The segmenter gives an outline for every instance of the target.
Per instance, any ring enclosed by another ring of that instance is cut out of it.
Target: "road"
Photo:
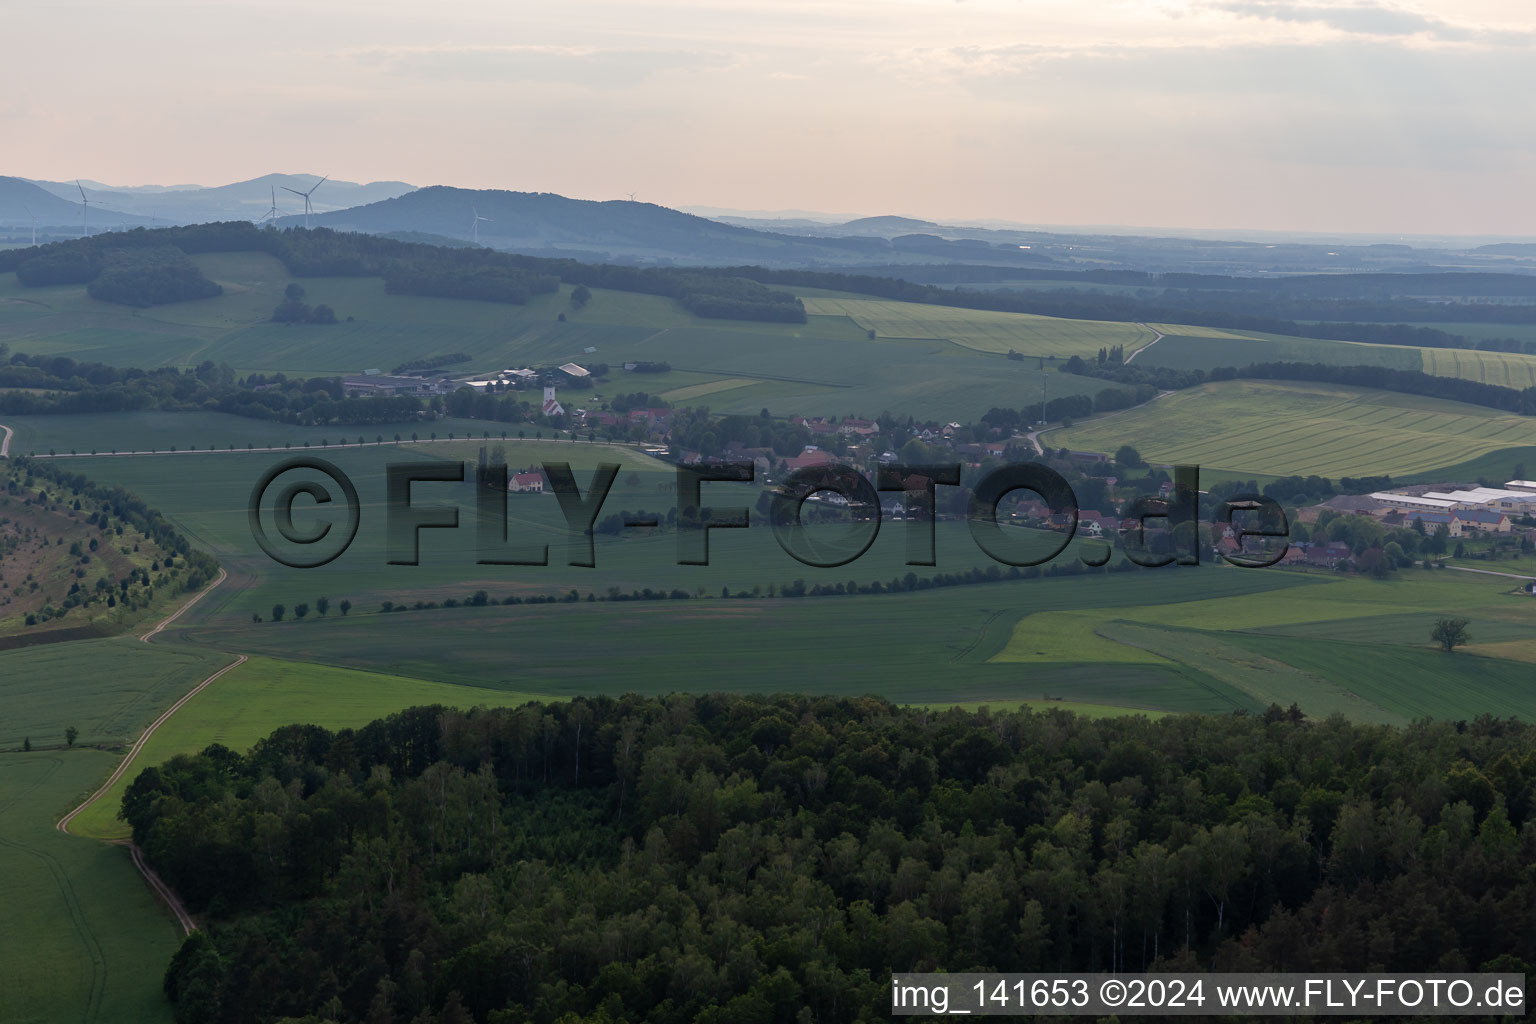
[[[0,424],[0,430],[4,430],[4,436],[0,440],[0,458],[4,458],[8,457],[12,437],[14,432],[10,427]]]
[[[59,452],[31,455],[38,459],[99,458],[118,457],[216,455],[281,452],[294,455],[323,450],[439,443],[492,442],[509,444],[522,443],[563,443],[631,447],[641,451],[648,445],[644,442],[616,441],[588,441],[578,438],[501,438],[495,435],[488,439],[465,435],[457,437],[422,438],[411,440],[355,443],[319,444],[288,446],[214,448],[170,450],[162,449],[126,451]],[[11,428],[0,425],[5,432],[4,442],[0,444],[0,457],[7,457],[12,433]]]
[[[1510,578],[1528,581],[1532,580],[1536,580],[1536,576],[1525,575],[1457,566],[1446,566],[1446,568],[1459,571]]]
[[[57,822],[56,829],[67,834],[71,823],[84,809],[106,793],[125,774],[149,739],[174,713],[212,683],[247,661],[248,656],[236,655],[236,660],[210,675],[179,699],[144,730],[111,775],[99,789]],[[196,924],[178,897],[147,865],[139,848],[131,842],[122,842],[129,847],[132,860],[147,882],[164,900],[188,935],[196,928]],[[227,574],[222,568],[217,578],[138,639],[147,643],[225,581]]]

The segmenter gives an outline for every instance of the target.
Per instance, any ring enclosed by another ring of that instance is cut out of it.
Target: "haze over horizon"
[[[1536,162],[1528,97],[1536,86],[1536,14],[1505,0],[1405,4],[1351,0],[1109,0],[1091,7],[1066,0],[832,0],[828,3],[582,0],[556,8],[504,8],[481,0],[431,8],[344,0],[325,6],[156,0],[153,12],[82,0],[10,12],[15,38],[30,40],[12,59],[16,83],[0,101],[0,123],[19,141],[5,173],[128,184],[226,183],[291,166],[361,182],[391,180],[646,201],[674,207],[859,211],[930,219],[1378,234],[1536,235],[1536,208],[1525,198]],[[73,69],[83,59],[98,73],[83,79]],[[115,81],[107,97],[89,83]]]

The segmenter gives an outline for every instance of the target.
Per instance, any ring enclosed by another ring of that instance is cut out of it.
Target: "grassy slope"
[[[959,522],[939,523],[937,568],[912,568],[905,565],[907,523],[884,523],[872,548],[855,562],[836,569],[813,569],[785,555],[761,516],[753,512],[751,530],[711,530],[709,566],[678,566],[677,534],[596,538],[596,569],[567,565],[567,528],[553,495],[508,497],[508,531],[514,543],[530,541],[549,546],[549,566],[478,566],[474,491],[470,485],[430,484],[415,488],[416,501],[424,505],[456,504],[461,513],[460,529],[423,531],[421,566],[390,565],[384,508],[384,467],[395,462],[455,458],[475,462],[482,442],[475,443],[354,449],[320,453],[353,477],[363,506],[359,536],[345,555],[325,567],[309,570],[287,569],[260,552],[251,535],[246,508],[255,478],[281,459],[271,453],[72,460],[71,465],[103,482],[120,483],[167,513],[192,537],[212,550],[239,581],[215,593],[201,613],[227,625],[241,623],[281,602],[290,607],[325,593],[334,602],[347,597],[362,611],[376,610],[380,601],[463,599],[482,587],[494,595],[563,593],[574,587],[583,593],[654,588],[736,592],[806,580],[808,584],[886,581],[912,571],[922,576],[993,565]],[[503,444],[514,469],[552,460],[570,461],[583,488],[598,461],[618,461],[624,468],[603,507],[602,517],[624,510],[668,511],[675,505],[675,470],[630,448],[529,442]],[[705,483],[704,502],[713,506],[756,505],[759,489],[749,485]],[[179,470],[190,462],[202,470],[194,475]],[[295,521],[308,518],[301,508]]]
[[[181,941],[180,929],[140,879],[125,850],[56,832],[54,822],[102,783],[116,765],[119,754],[83,746],[87,743],[120,744],[139,733],[162,707],[229,659],[214,652],[151,646],[122,638],[0,653],[0,693],[4,700],[3,742],[11,751],[0,755],[0,902],[7,910],[7,926],[0,930],[0,1019],[7,1021],[169,1021],[171,1011],[159,988],[164,966]],[[31,735],[35,745],[63,743],[62,728],[69,723],[81,728],[80,747],[15,752],[20,736]]]
[[[1293,361],[1346,365],[1370,365],[1472,380],[1518,389],[1536,385],[1536,355],[1461,349],[1425,348],[1303,338],[1254,332],[1230,332],[1170,325],[1157,325],[1169,335],[1137,359],[1138,364],[1207,370],[1221,366],[1241,366],[1258,362]],[[1484,325],[1493,328],[1489,336],[1525,335],[1526,329],[1518,326]],[[1446,325],[1453,333],[1458,325]]]
[[[1482,713],[1536,718],[1536,694],[1528,687],[1529,668],[1513,661],[1467,655],[1445,657],[1427,644],[1435,618],[1452,613],[1469,618],[1477,652],[1506,657],[1529,656],[1521,646],[1536,627],[1536,604],[1511,592],[1513,581],[1457,573],[1410,571],[1384,582],[1327,575],[1305,576],[1319,585],[1276,589],[1238,600],[1214,598],[1080,610],[1050,610],[1021,618],[994,661],[1047,666],[1067,658],[1174,667],[1222,682],[1262,705],[1295,701],[1313,715],[1340,713],[1356,719],[1401,724],[1418,716],[1469,717]]]
[[[1183,462],[1254,473],[1338,476],[1384,474],[1401,475],[1428,470],[1513,446],[1536,444],[1536,421],[1472,405],[1344,386],[1242,380],[1209,384],[1171,394],[1138,409],[1100,418],[1048,435],[1052,444],[1112,453],[1122,443],[1132,443],[1150,460],[1163,463]]]
[[[1101,347],[1124,345],[1127,355],[1154,339],[1154,333],[1137,325],[1119,322],[1076,320],[1026,314],[965,309],[877,299],[804,298],[808,314],[846,317],[862,329],[876,331],[876,338],[901,339],[943,339],[965,348],[1004,354],[1011,350],[1033,357],[1044,356],[1063,359],[1076,355],[1087,357],[1095,355]]]
[[[468,686],[266,658],[254,658],[222,678],[183,706],[145,745],[132,768],[116,785],[77,817],[70,827],[78,835],[112,839],[127,837],[127,826],[116,817],[124,790],[141,769],[165,762],[176,755],[195,753],[214,742],[242,752],[281,726],[301,722],[332,728],[355,727],[412,705],[435,704],[467,708],[483,704],[517,704],[545,698],[538,694]]]
[[[7,927],[0,929],[0,1019],[10,1022],[155,1022],[171,1020],[171,1008],[160,990],[164,968],[181,941],[181,930],[138,875],[125,849],[58,833],[52,823],[74,802],[88,794],[113,767],[114,756],[97,750],[0,754],[0,883],[0,904],[6,908]]]
[[[354,373],[371,366],[386,369],[425,354],[466,352],[472,361],[447,368],[454,374],[477,374],[512,366],[598,360],[619,368],[626,360],[667,361],[675,370],[662,376],[615,371],[593,391],[578,393],[578,403],[596,405],[620,392],[643,390],[656,393],[729,379],[749,382],[702,398],[719,411],[755,413],[766,406],[779,414],[878,414],[887,408],[926,417],[975,417],[994,405],[1019,405],[1019,394],[1037,395],[1042,372],[1036,363],[1005,360],[1007,348],[1095,352],[1100,345],[1124,341],[1131,347],[1151,335],[1136,327],[932,308],[944,331],[926,328],[911,341],[868,340],[865,330],[845,315],[814,315],[806,325],[697,319],[669,299],[598,289],[583,310],[570,308],[567,292],[537,297],[525,306],[386,294],[381,280],[369,278],[303,279],[308,301],[327,303],[352,321],[324,327],[275,325],[266,321],[291,278],[276,260],[258,253],[198,255],[198,264],[227,290],[221,298],[138,311],[90,300],[79,286],[23,289],[12,275],[0,275],[0,340],[20,352],[66,355],[124,366],[189,366],[205,360],[227,363],[241,373],[259,371],[306,375]],[[1097,391],[1101,383],[1052,375],[1052,394]],[[25,447],[71,447],[70,440],[47,436],[24,440]]]

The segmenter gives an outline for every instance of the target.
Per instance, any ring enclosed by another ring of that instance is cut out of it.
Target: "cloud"
[[[1243,18],[1285,23],[1322,25],[1342,33],[1380,38],[1420,37],[1437,42],[1478,44],[1504,46],[1529,46],[1536,42],[1536,34],[1526,30],[1495,29],[1457,24],[1407,8],[1366,1],[1357,3],[1299,3],[1292,0],[1217,0],[1206,7]]]
[[[344,54],[357,64],[373,67],[393,75],[445,81],[497,82],[572,81],[595,85],[620,85],[666,73],[682,71],[707,72],[731,66],[738,59],[731,53],[720,51],[516,44],[510,45],[403,46],[363,48]]]

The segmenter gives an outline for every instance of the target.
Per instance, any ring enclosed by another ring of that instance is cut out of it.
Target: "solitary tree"
[[[573,290],[570,296],[571,305],[579,309],[587,304],[591,298],[591,294],[588,288],[584,285],[578,284]]]
[[[280,622],[284,617],[286,610],[285,606],[279,603],[274,605],[271,611],[271,619],[275,622]]]
[[[78,729],[72,725],[65,729],[65,735],[67,746],[72,747],[79,734]]]
[[[30,752],[32,748],[30,741],[30,737],[24,737],[23,748],[23,752]]]
[[[1128,468],[1140,468],[1146,465],[1137,449],[1128,444],[1124,444],[1118,450],[1115,457],[1117,463]]]
[[[307,603],[299,603],[294,609],[294,613],[297,618],[301,619],[305,617],[309,611],[309,607]]]
[[[1455,647],[1464,645],[1469,642],[1468,620],[1463,618],[1440,618],[1436,622],[1432,632],[1432,640],[1439,645],[1448,653],[1452,652]]]
[[[349,612],[352,606],[350,601],[346,599],[343,599],[338,606],[343,616],[346,616]]]
[[[330,603],[327,597],[321,596],[316,600],[316,610],[322,617],[326,615],[330,607]]]

